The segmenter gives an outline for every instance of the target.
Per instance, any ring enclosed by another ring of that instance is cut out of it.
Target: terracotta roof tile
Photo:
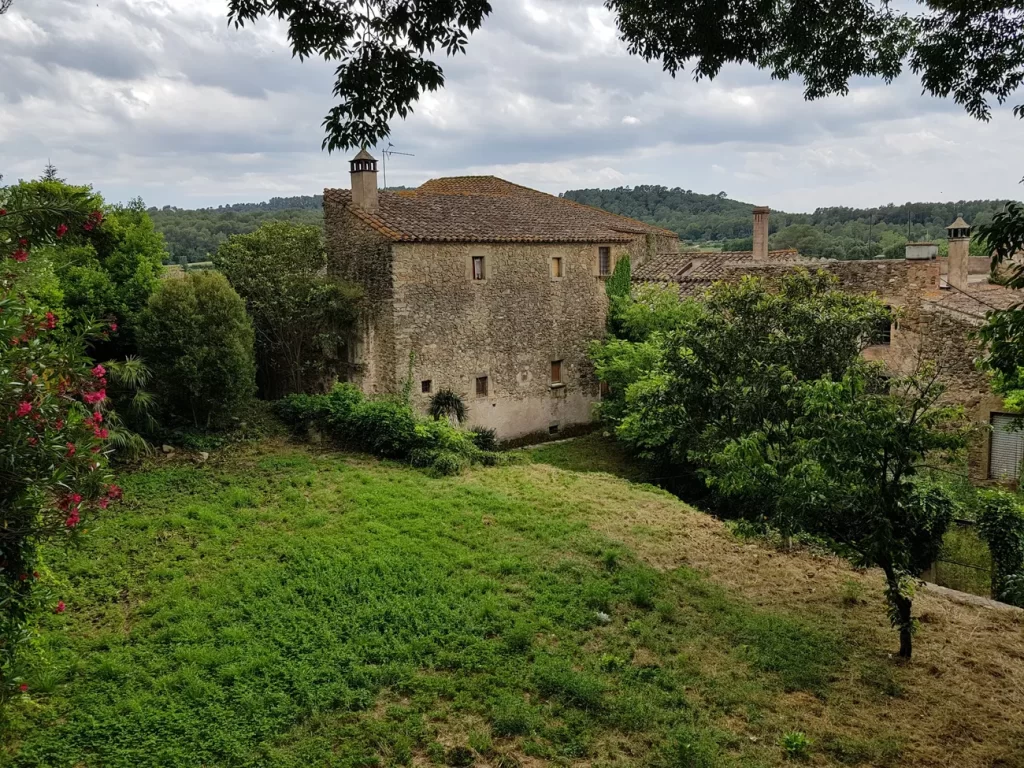
[[[632,273],[632,279],[636,282],[678,283],[682,293],[693,293],[702,290],[725,275],[725,265],[753,261],[753,251],[725,251],[719,252],[690,251],[673,253],[661,253],[635,268]],[[801,257],[795,249],[769,251],[769,260],[777,262],[796,261]]]
[[[677,238],[676,233],[598,209],[514,184],[492,176],[436,178],[416,189],[397,192],[379,191],[379,211],[372,214],[352,206],[350,190],[324,189],[324,205],[346,208],[389,239],[402,242],[627,242],[645,234]]]
[[[943,282],[943,287],[939,295],[927,303],[939,308],[983,320],[988,311],[1007,309],[1024,301],[1024,293],[995,284],[984,283],[969,285],[967,290],[958,290],[948,286]]]

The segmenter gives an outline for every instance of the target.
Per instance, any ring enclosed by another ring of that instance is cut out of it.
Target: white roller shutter
[[[989,478],[1000,480],[1014,480],[1019,478],[1022,459],[1024,459],[1024,432],[1011,430],[1016,415],[997,413],[991,413],[991,420],[992,430],[990,440]]]

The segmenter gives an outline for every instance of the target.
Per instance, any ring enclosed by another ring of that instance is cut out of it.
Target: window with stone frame
[[[564,267],[563,258],[559,256],[551,258],[551,277],[557,279],[564,277]]]
[[[488,376],[481,376],[476,378],[476,396],[487,396],[489,392],[489,380]]]
[[[475,280],[485,280],[485,256],[472,256],[472,278]]]
[[[432,380],[421,380],[421,393],[432,393]]]
[[[598,272],[601,277],[610,276],[612,267],[611,260],[611,247],[598,247]]]
[[[562,360],[556,360],[551,362],[551,385],[559,385],[563,384],[562,377]]]

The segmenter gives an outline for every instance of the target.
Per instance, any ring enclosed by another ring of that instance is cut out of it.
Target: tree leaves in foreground
[[[631,53],[660,62],[673,77],[692,64],[694,79],[715,78],[726,64],[747,64],[769,71],[774,79],[802,78],[807,100],[848,93],[851,78],[880,77],[888,84],[907,67],[920,77],[925,93],[952,98],[974,117],[988,120],[992,101],[1005,104],[1024,79],[1024,4],[1017,0],[971,3],[917,2],[910,7],[869,0],[784,0],[605,0],[616,17],[619,33]],[[338,102],[325,117],[324,147],[331,151],[373,145],[388,137],[393,119],[406,117],[422,94],[444,87],[443,69],[430,57],[443,50],[448,56],[465,52],[469,37],[492,11],[488,0],[372,0],[360,4],[330,0],[229,0],[229,21],[239,27],[267,16],[285,21],[293,54],[303,59],[315,55],[336,63],[334,95]]]

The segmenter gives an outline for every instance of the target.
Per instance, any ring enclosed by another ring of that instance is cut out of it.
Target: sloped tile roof
[[[379,211],[371,214],[352,205],[350,189],[324,189],[324,207],[344,207],[389,239],[401,242],[627,242],[645,234],[677,238],[676,233],[635,220],[514,184],[493,176],[469,176],[434,179],[416,189],[396,192],[379,191]]]
[[[725,265],[753,261],[753,251],[724,251],[720,252],[684,251],[685,252],[660,253],[632,270],[632,279],[636,282],[671,283],[679,284],[681,293],[693,293],[708,287],[713,282],[722,278],[725,274]],[[769,251],[769,261],[781,262],[796,261],[800,259],[799,252],[794,249]]]
[[[1022,292],[986,282],[969,285],[966,291],[954,289],[943,281],[943,287],[938,296],[927,302],[941,309],[983,320],[989,311],[1007,309],[1024,301]]]

